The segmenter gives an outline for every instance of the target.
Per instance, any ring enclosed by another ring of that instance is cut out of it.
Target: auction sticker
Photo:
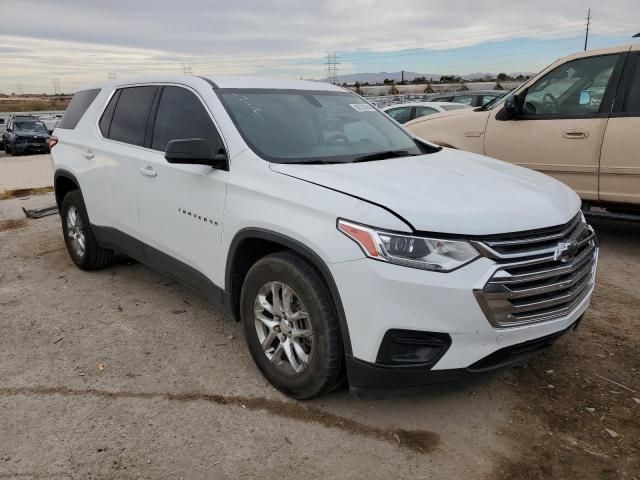
[[[375,109],[370,104],[364,103],[360,103],[356,104],[350,104],[351,107],[355,110],[359,112],[364,112],[375,111]]]

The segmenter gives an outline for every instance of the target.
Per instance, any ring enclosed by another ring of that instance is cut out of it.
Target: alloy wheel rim
[[[72,206],[68,209],[66,221],[67,234],[70,239],[72,248],[77,257],[83,257],[86,250],[86,240],[83,229],[82,220],[76,206]]]
[[[273,281],[267,283],[261,287],[254,301],[254,323],[259,342],[265,355],[276,368],[283,373],[290,375],[298,375],[305,371],[310,363],[314,353],[314,335],[309,315],[300,296],[288,285],[281,282]]]

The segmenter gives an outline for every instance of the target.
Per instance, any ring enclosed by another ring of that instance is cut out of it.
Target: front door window
[[[605,92],[608,86],[619,55],[618,54],[582,58],[574,60],[561,65],[545,75],[527,90],[523,105],[523,114],[528,115],[574,115],[599,113],[605,107],[602,103]]]

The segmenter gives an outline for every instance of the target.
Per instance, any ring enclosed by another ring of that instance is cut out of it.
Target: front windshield
[[[248,145],[262,158],[276,163],[328,163],[351,162],[365,156],[382,152],[405,152],[409,156],[423,153],[414,140],[398,125],[386,115],[377,110],[358,96],[347,92],[291,90],[241,89],[218,89],[217,92],[230,116]]]
[[[43,122],[15,122],[15,131],[25,132],[44,133],[48,133],[48,132]]]

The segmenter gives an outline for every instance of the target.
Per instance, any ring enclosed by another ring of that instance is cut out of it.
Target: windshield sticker
[[[351,107],[355,110],[359,112],[364,112],[375,111],[375,109],[370,104],[364,103],[360,103],[356,104],[350,104]]]

